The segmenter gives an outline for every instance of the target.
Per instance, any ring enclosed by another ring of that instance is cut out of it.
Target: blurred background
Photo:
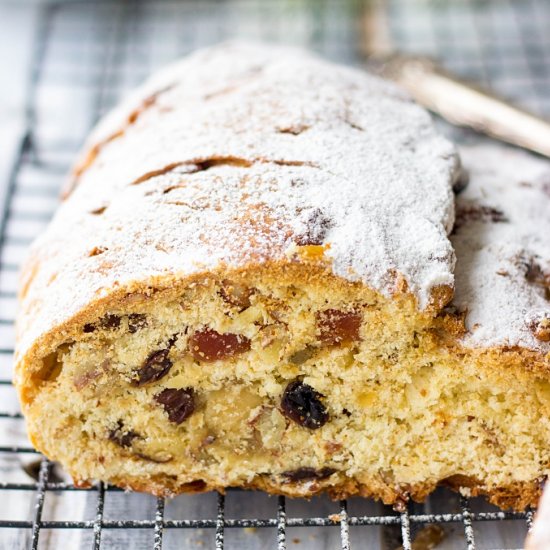
[[[441,490],[424,505],[413,505],[402,515],[380,505],[356,498],[347,503],[350,518],[378,517],[330,527],[304,527],[306,518],[318,518],[311,525],[332,524],[328,516],[342,511],[338,504],[322,499],[288,502],[286,512],[297,527],[288,527],[285,539],[277,538],[276,526],[282,518],[278,500],[259,494],[229,493],[223,510],[216,495],[186,496],[166,503],[144,495],[129,495],[100,486],[76,492],[58,471],[34,453],[26,439],[11,381],[17,273],[28,244],[45,226],[56,206],[59,188],[79,147],[97,118],[159,66],[202,46],[234,38],[288,43],[309,48],[341,63],[369,67],[372,54],[383,55],[396,51],[435,57],[450,72],[486,87],[541,116],[550,116],[550,0],[533,0],[84,0],[48,1],[0,0],[0,204],[2,208],[0,231],[0,548],[123,548],[130,544],[137,548],[224,548],[215,535],[216,520],[225,509],[225,517],[242,519],[238,529],[225,529],[225,548],[366,548],[389,549],[521,548],[531,513],[505,515],[475,498],[471,503]],[[459,142],[482,140],[477,133],[437,121],[443,132]],[[247,518],[263,518],[271,522],[267,528],[245,530]],[[165,529],[163,538],[159,536],[163,519],[178,521],[180,529]],[[440,525],[426,530],[426,522]]]

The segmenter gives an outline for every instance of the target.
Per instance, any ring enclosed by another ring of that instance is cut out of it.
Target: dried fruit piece
[[[301,215],[305,226],[305,230],[294,238],[297,245],[301,246],[318,245],[322,245],[326,237],[328,231],[333,225],[332,221],[320,208],[315,208]]]
[[[113,314],[106,314],[100,321],[99,323],[101,327],[106,329],[117,328],[120,326],[121,318],[119,315]]]
[[[173,364],[169,357],[170,348],[173,342],[171,339],[168,348],[156,351],[150,354],[140,369],[135,373],[136,377],[131,383],[135,386],[141,386],[151,382],[157,381],[165,376],[169,371]]]
[[[281,408],[284,415],[300,425],[309,429],[317,429],[321,427],[328,421],[329,417],[327,410],[320,399],[322,395],[316,391],[310,386],[299,380],[295,380],[289,384],[284,391],[281,403]]]
[[[326,345],[334,345],[356,341],[360,340],[359,332],[361,321],[361,315],[353,311],[347,312],[334,309],[328,309],[317,314],[316,319],[317,325],[319,332],[319,338],[322,343]]]
[[[133,313],[128,316],[128,329],[129,333],[134,333],[141,329],[145,328],[147,325],[147,319],[145,314]]]
[[[91,333],[95,331],[97,327],[104,329],[112,329],[120,327],[121,318],[119,315],[113,314],[107,314],[102,318],[98,322],[94,324],[90,323],[85,324],[83,328],[83,333]]]
[[[550,313],[546,312],[532,312],[526,316],[526,323],[528,327],[533,334],[539,341],[546,342],[550,342]]]
[[[290,362],[295,365],[299,365],[304,363],[313,357],[315,353],[315,348],[311,347],[312,346],[308,346],[301,350],[294,352],[289,358]]]
[[[296,470],[288,471],[282,473],[282,475],[292,482],[302,481],[307,480],[317,480],[324,479],[330,476],[336,472],[336,470],[329,467],[325,467],[319,470],[309,467],[304,467]]]
[[[177,424],[181,424],[185,420],[195,411],[195,393],[192,388],[178,389],[169,388],[164,390],[155,396],[155,401],[162,405],[163,405],[165,411],[168,415],[169,420]]]
[[[135,439],[140,437],[139,434],[132,430],[125,429],[123,421],[119,420],[116,428],[110,431],[109,435],[109,439],[118,445],[124,448],[130,447]]]
[[[226,303],[237,307],[243,310],[251,306],[250,298],[254,291],[245,285],[238,284],[228,280],[223,280],[222,283],[219,294]]]
[[[189,348],[191,353],[195,359],[203,361],[213,361],[228,358],[244,352],[250,350],[250,340],[243,335],[228,333],[221,334],[214,330],[206,327],[205,329],[194,332],[189,341]]]

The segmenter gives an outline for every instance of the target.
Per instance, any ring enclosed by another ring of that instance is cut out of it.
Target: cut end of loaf
[[[497,504],[519,508],[536,502],[539,478],[548,471],[548,416],[550,384],[525,368],[526,358],[517,352],[495,353],[459,349],[457,338],[463,328],[461,319],[447,311],[438,314],[418,311],[414,297],[404,292],[389,299],[361,284],[345,281],[303,262],[207,277],[163,293],[135,294],[132,307],[126,304],[66,329],[67,340],[26,368],[20,386],[33,443],[51,458],[62,462],[80,483],[99,479],[125,487],[166,495],[233,486],[264,489],[281,495],[308,496],[325,491],[336,498],[359,494],[394,503],[410,498],[422,499],[442,482],[471,494],[487,494]]]

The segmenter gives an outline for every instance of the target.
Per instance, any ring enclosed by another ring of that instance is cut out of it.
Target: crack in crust
[[[81,177],[94,163],[97,159],[102,149],[108,144],[122,137],[129,128],[134,125],[143,114],[156,105],[158,98],[174,86],[170,85],[163,88],[147,96],[142,100],[140,105],[130,112],[124,125],[117,131],[112,133],[107,137],[96,143],[88,147],[82,158],[75,166],[67,184],[62,192],[61,199],[66,200],[76,188]]]

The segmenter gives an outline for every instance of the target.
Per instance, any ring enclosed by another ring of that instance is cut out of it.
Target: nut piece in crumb
[[[280,449],[282,445],[284,434],[286,429],[287,421],[278,409],[270,406],[261,406],[257,415],[249,422],[257,432],[263,447],[268,450],[275,451]]]
[[[238,307],[241,311],[251,306],[250,298],[254,292],[252,289],[244,285],[238,284],[228,280],[223,280],[219,293],[223,300],[227,303],[233,306]]]
[[[240,334],[226,333],[221,334],[209,327],[199,331],[195,331],[189,339],[189,349],[192,355],[196,360],[210,362],[233,357],[239,354],[250,350],[250,340],[246,337]]]
[[[110,361],[106,359],[98,366],[90,366],[82,363],[73,377],[73,385],[78,390],[82,390],[94,381],[99,379],[103,375],[108,372],[110,365]]]
[[[319,339],[325,345],[337,345],[343,343],[348,343],[360,340],[359,331],[361,324],[361,315],[353,311],[347,312],[334,309],[328,309],[317,314],[316,317],[317,326],[319,331]]]
[[[314,430],[323,426],[329,419],[329,414],[320,399],[322,395],[307,384],[299,380],[295,380],[289,384],[284,391],[281,403],[281,407],[283,414],[293,421],[306,428]]]
[[[181,424],[185,420],[192,415],[195,409],[195,393],[193,388],[185,388],[181,389],[167,388],[155,396],[155,401],[162,405],[170,421],[177,424]]]

